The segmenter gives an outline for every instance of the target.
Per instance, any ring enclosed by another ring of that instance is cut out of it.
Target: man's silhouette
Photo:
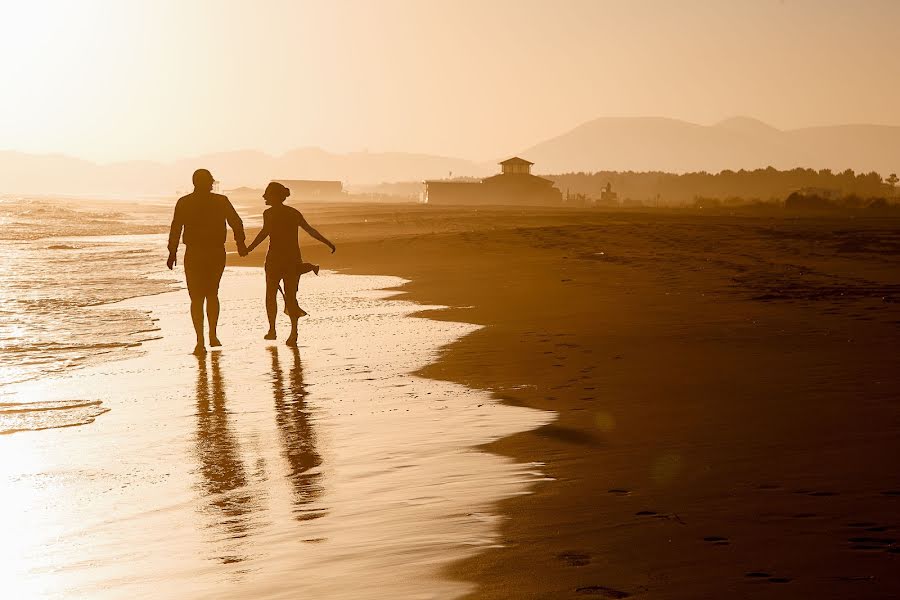
[[[184,229],[183,240],[186,246],[184,265],[188,290],[191,300],[191,315],[197,341],[194,353],[201,354],[205,352],[203,312],[206,302],[206,313],[209,323],[209,341],[211,346],[221,346],[216,329],[220,310],[218,290],[225,264],[225,252],[224,245],[227,236],[226,223],[232,228],[239,252],[246,252],[245,237],[242,221],[226,196],[212,193],[214,179],[207,169],[199,169],[193,173],[194,192],[177,200],[169,235],[167,267],[171,270],[176,263],[177,248]]]

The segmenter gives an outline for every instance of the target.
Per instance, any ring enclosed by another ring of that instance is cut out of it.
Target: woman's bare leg
[[[285,344],[296,347],[298,334],[297,326],[299,317],[307,314],[299,306],[296,299],[298,289],[299,275],[294,274],[284,277],[284,288],[285,302],[291,322],[291,332]]]
[[[273,277],[270,277],[267,273],[266,282],[266,287],[265,304],[269,328],[264,338],[268,340],[274,340],[277,336],[275,327],[277,312],[277,292],[279,281]]]
[[[288,338],[285,343],[289,346],[293,347],[297,347],[298,331],[298,324],[299,318],[296,313],[290,316],[291,324],[291,332]]]

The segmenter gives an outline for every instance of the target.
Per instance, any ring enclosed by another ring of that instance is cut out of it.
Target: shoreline
[[[447,568],[449,577],[478,583],[470,598],[628,597],[649,593],[656,597],[681,598],[767,593],[773,597],[892,597],[900,583],[892,576],[892,545],[855,548],[856,522],[890,531],[899,484],[886,457],[899,453],[900,416],[889,391],[899,386],[890,357],[896,355],[897,304],[884,301],[898,264],[889,250],[895,242],[895,221],[729,216],[586,213],[532,216],[516,209],[472,211],[433,207],[433,211],[371,209],[365,227],[333,217],[321,230],[339,245],[333,258],[313,246],[304,247],[305,260],[350,273],[391,272],[413,281],[404,290],[416,302],[451,306],[426,316],[487,326],[451,345],[420,374],[485,390],[506,404],[558,411],[555,423],[488,444],[487,450],[520,461],[539,460],[552,483],[538,485],[530,495],[500,501],[502,539],[498,547]],[[840,252],[852,239],[856,254]],[[866,402],[859,404],[852,390],[861,390]]]
[[[327,275],[317,279],[316,292],[306,298],[315,315],[303,321],[307,337],[299,351],[262,341],[262,275],[233,267],[223,277],[221,331],[226,346],[199,358],[189,355],[191,335],[184,291],[122,301],[118,307],[151,308],[165,336],[146,345],[141,355],[72,372],[70,376],[29,386],[31,395],[49,400],[81,395],[99,400],[107,411],[87,426],[59,428],[0,437],[4,449],[32,459],[0,469],[12,506],[24,507],[15,544],[8,545],[3,568],[22,594],[105,597],[155,597],[166,590],[185,598],[277,597],[305,592],[316,597],[458,597],[470,590],[470,584],[436,576],[439,565],[494,543],[496,518],[486,509],[498,498],[521,493],[538,476],[532,466],[471,449],[485,442],[546,421],[541,412],[505,407],[464,386],[435,382],[410,374],[431,359],[436,347],[475,329],[470,325],[406,318],[420,308],[382,289],[403,284],[401,278]],[[260,333],[241,343],[249,317],[260,321]],[[355,335],[362,326],[369,335]]]
[[[85,523],[55,515],[33,521],[37,531],[48,522],[86,530],[86,541],[125,525],[128,532],[84,548],[111,549],[154,529],[177,532],[174,555],[163,537],[142,541],[144,556],[178,555],[165,584],[189,583],[200,560],[207,575],[257,564],[268,548],[283,548],[300,515],[332,514],[319,505],[295,511],[332,460],[317,447],[312,455],[278,449],[287,440],[302,440],[319,420],[349,440],[370,434],[372,419],[403,417],[406,408],[429,409],[399,430],[412,435],[423,422],[443,429],[410,441],[389,439],[364,455],[326,435],[323,444],[367,465],[393,464],[402,478],[419,443],[446,443],[451,457],[484,459],[513,475],[507,498],[490,500],[480,512],[454,511],[439,535],[421,540],[428,552],[416,564],[441,573],[432,597],[466,594],[468,598],[696,597],[896,597],[896,516],[900,485],[891,457],[900,454],[900,408],[895,401],[900,304],[897,292],[899,221],[875,219],[806,219],[690,214],[657,214],[434,207],[303,206],[310,222],[338,244],[337,255],[304,243],[304,259],[340,273],[399,273],[409,283],[374,294],[406,312],[398,325],[420,331],[401,343],[386,337],[378,352],[437,342],[453,328],[466,330],[410,370],[418,388],[391,388],[419,395],[409,406],[386,404],[351,426],[360,408],[387,398],[364,390],[384,385],[367,361],[369,301],[315,300],[336,277],[301,277],[301,304],[313,310],[300,326],[313,332],[332,320],[359,349],[307,348],[301,372],[282,341],[265,349],[245,315],[255,315],[262,335],[261,290],[237,305],[223,296],[223,308],[232,312],[224,350],[209,352],[201,368],[178,351],[156,366],[138,357],[74,371],[68,398],[101,387],[107,412],[92,425],[40,432],[50,436],[32,447],[20,434],[0,438],[33,472],[16,474],[10,502],[23,506],[23,527],[51,505],[40,500],[48,485],[105,485],[87,498],[67,493],[77,512],[106,507],[106,513]],[[554,411],[554,421],[491,441],[455,438],[484,400],[450,410],[426,391],[445,384],[467,396],[500,400],[485,405]],[[491,467],[443,470],[448,479],[492,493]],[[276,577],[257,592],[268,596],[294,585],[289,554],[276,550]],[[340,521],[380,528],[384,540],[408,532],[409,518],[363,522],[353,509]],[[168,469],[149,469],[147,458],[132,459],[143,440],[135,434],[161,437],[147,446]],[[141,513],[155,485],[168,490],[165,510]],[[190,342],[185,296],[179,297],[175,332]],[[426,486],[409,509],[426,512],[435,507],[434,487]],[[303,537],[309,562],[324,551],[325,534]],[[350,547],[337,563],[314,563],[324,572],[366,557]],[[147,573],[144,564],[125,562],[127,585],[137,585]],[[115,451],[96,453],[94,435],[115,434]],[[121,388],[90,383],[130,368]],[[212,405],[219,388],[225,409],[204,417],[203,397]],[[229,268],[263,262],[261,250],[247,260],[229,254]],[[339,353],[348,358],[340,373],[326,369]],[[163,392],[169,377],[177,377],[184,390]],[[378,557],[409,563],[409,555],[377,552]],[[161,527],[169,514],[183,519],[176,529]],[[147,489],[115,491],[131,482],[149,482]],[[315,597],[327,596],[340,582],[333,578]],[[15,569],[28,554],[19,552],[5,563]],[[352,306],[356,316],[342,324],[339,314]],[[471,547],[471,531],[491,531]],[[246,331],[249,348],[232,354]],[[277,519],[260,519],[275,501]],[[217,438],[213,453],[196,441]],[[158,348],[177,342],[166,338],[149,342]],[[348,501],[371,494],[365,489],[344,497]],[[307,408],[288,412],[292,397]],[[70,456],[55,456],[68,446],[79,449]],[[91,468],[73,469],[72,456]],[[304,520],[318,528],[325,516]]]

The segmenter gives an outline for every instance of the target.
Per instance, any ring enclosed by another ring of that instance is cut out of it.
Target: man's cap
[[[206,169],[197,169],[192,176],[192,181],[195,186],[205,183],[211,183],[215,181],[210,171]]]

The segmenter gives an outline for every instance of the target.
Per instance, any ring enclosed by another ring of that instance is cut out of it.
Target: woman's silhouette
[[[277,347],[268,347],[271,356],[272,370],[272,382],[276,422],[281,436],[282,452],[290,467],[289,479],[293,489],[294,517],[300,521],[315,519],[324,515],[324,510],[310,505],[322,495],[321,474],[318,469],[322,462],[322,458],[316,448],[315,432],[309,417],[309,411],[305,401],[307,394],[303,380],[302,365],[298,348],[292,348],[292,364],[286,379],[280,364]]]
[[[266,308],[269,327],[264,339],[275,340],[276,336],[275,324],[277,312],[277,293],[280,283],[284,283],[285,312],[290,316],[292,328],[291,333],[286,342],[288,346],[297,346],[297,320],[306,313],[298,305],[296,297],[300,273],[305,270],[302,261],[298,238],[299,228],[303,229],[311,236],[329,247],[333,253],[336,247],[308,223],[300,212],[293,207],[285,206],[284,202],[290,194],[290,190],[277,182],[270,182],[262,196],[270,207],[263,212],[263,227],[252,243],[247,247],[246,253],[253,251],[266,237],[270,238],[265,264],[266,282]]]

